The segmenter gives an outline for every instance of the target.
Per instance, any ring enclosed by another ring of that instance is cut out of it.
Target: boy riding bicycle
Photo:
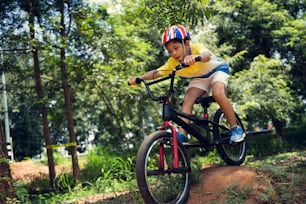
[[[246,135],[241,127],[237,126],[235,116],[232,105],[226,95],[226,87],[228,82],[229,72],[229,67],[227,63],[219,59],[214,55],[203,45],[199,43],[190,44],[190,35],[184,26],[178,24],[168,27],[164,32],[162,38],[162,42],[170,55],[168,61],[162,66],[155,70],[148,71],[140,77],[132,76],[129,80],[129,85],[137,85],[136,78],[141,78],[145,80],[152,80],[164,75],[170,74],[179,63],[183,62],[190,67],[188,67],[177,71],[176,74],[182,77],[191,78],[182,106],[182,112],[189,114],[192,114],[193,105],[195,104],[196,99],[206,94],[209,94],[212,90],[212,95],[224,113],[231,127],[231,134],[230,141],[235,143],[243,141]],[[181,142],[187,141],[186,137],[187,133],[181,126],[179,129],[178,137]],[[195,58],[200,56],[201,60],[202,61],[196,62]],[[188,119],[181,118],[186,122],[189,123]]]

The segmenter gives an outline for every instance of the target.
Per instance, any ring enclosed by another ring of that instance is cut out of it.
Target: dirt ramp
[[[191,204],[216,203],[226,203],[226,201],[235,199],[238,203],[240,198],[246,202],[243,203],[253,204],[251,203],[257,204],[262,202],[256,197],[259,193],[264,191],[269,186],[267,182],[264,181],[262,177],[261,178],[256,170],[252,168],[241,166],[221,166],[217,167],[211,167],[203,170],[199,179],[197,183],[191,187],[190,195],[187,204]]]

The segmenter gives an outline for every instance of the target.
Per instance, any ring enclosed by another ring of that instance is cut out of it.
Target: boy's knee
[[[226,96],[225,90],[223,89],[216,89],[212,91],[212,95],[215,99],[222,98]]]
[[[183,102],[182,106],[184,109],[188,108],[186,109],[191,109],[193,106],[195,102],[196,101],[192,98],[186,97]]]
[[[185,98],[183,104],[183,106],[188,107],[186,106],[191,106],[192,102],[190,99],[191,98]]]

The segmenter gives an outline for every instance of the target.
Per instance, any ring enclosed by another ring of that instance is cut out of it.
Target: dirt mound
[[[203,170],[197,183],[191,187],[190,195],[187,204],[197,204],[209,202],[213,202],[224,203],[228,198],[232,194],[236,194],[240,191],[245,198],[245,203],[256,203],[256,204],[260,203],[256,196],[258,196],[260,192],[264,191],[270,185],[262,179],[255,169],[243,166],[218,166],[216,167],[211,167]]]

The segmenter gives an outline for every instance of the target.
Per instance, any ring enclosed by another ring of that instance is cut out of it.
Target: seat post
[[[203,106],[204,112],[203,117],[206,119],[210,118],[209,117],[208,111],[208,107],[207,106]]]

